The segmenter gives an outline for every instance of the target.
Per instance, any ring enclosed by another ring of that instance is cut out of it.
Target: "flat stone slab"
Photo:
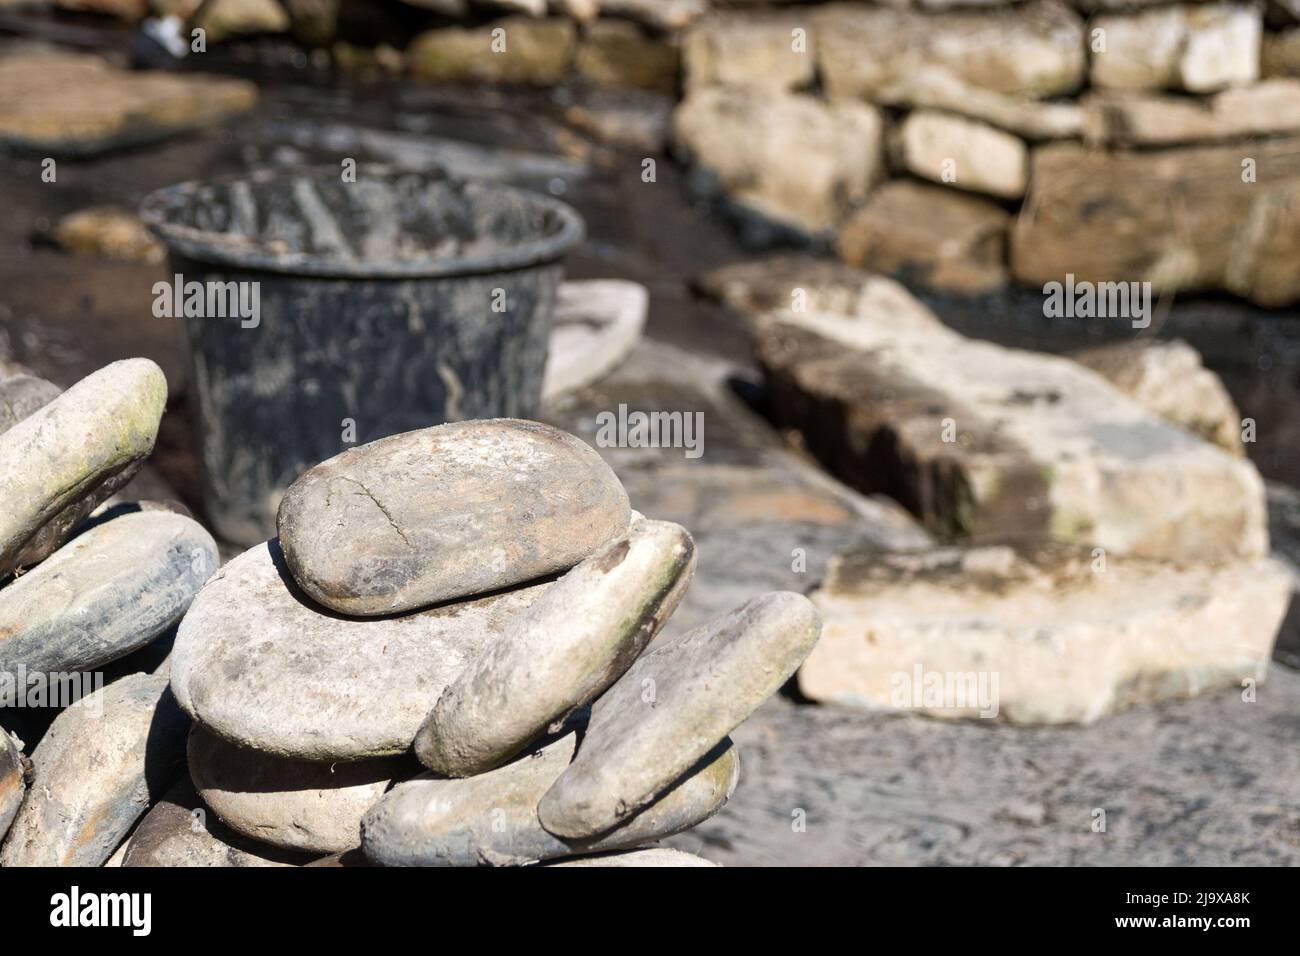
[[[694,543],[684,527],[666,522],[639,520],[623,535],[613,540],[559,579],[523,613],[497,635],[490,646],[446,689],[414,739],[415,754],[428,769],[451,776],[468,776],[497,767],[581,706],[589,703],[628,668],[675,610],[691,579],[695,560]]]
[[[16,737],[0,728],[0,842],[3,840],[19,808],[26,790],[25,772],[26,768],[20,742]]]
[[[1027,149],[1025,143],[1016,136],[976,120],[932,110],[918,109],[909,113],[894,135],[891,147],[897,165],[923,178],[952,188],[986,194],[1005,199],[1016,199],[1024,195],[1027,185]]]
[[[549,867],[714,867],[719,865],[695,855],[665,847],[653,847],[620,852],[612,852],[549,862],[541,865]]]
[[[257,100],[255,84],[231,78],[151,71],[139,72],[118,69],[97,56],[64,53],[12,55],[0,60],[0,86],[8,94],[0,108],[0,145],[50,155],[91,155],[119,147],[156,141],[214,123],[249,110]]]
[[[168,691],[166,678],[136,673],[87,696],[58,715],[31,755],[34,772],[29,791],[0,850],[0,866],[100,866],[109,858],[150,804],[169,788],[183,770],[185,737],[189,723]]]
[[[226,564],[205,586],[182,622],[172,654],[171,679],[179,703],[197,721],[233,743],[271,754],[320,761],[345,761],[402,753],[409,748],[421,723],[444,690],[503,628],[547,589],[547,583],[388,619],[354,619],[326,613],[298,591],[272,542],[255,547]]]
[[[121,865],[125,867],[278,867],[300,865],[311,857],[279,850],[247,838],[229,829],[203,803],[187,776],[150,809],[125,845]]]
[[[384,865],[518,865],[581,853],[632,847],[687,829],[716,812],[734,791],[739,776],[739,760],[734,748],[724,739],[649,806],[596,839],[569,842],[544,830],[538,820],[538,801],[570,764],[576,744],[576,735],[572,732],[494,771],[462,779],[441,779],[429,773],[396,786],[363,818],[362,847],[369,860]]]
[[[1300,804],[1300,751],[1295,745],[1300,699],[1300,673],[1274,664],[1252,703],[1242,699],[1242,689],[1128,710],[1086,726],[1021,727],[984,721],[944,721],[913,714],[867,714],[843,707],[798,705],[782,697],[772,699],[735,732],[748,769],[756,767],[720,814],[664,843],[729,866],[1294,866],[1300,863],[1300,847],[1293,838],[1296,806]],[[1093,830],[1103,810],[1105,832]]]
[[[1010,257],[1013,276],[1030,287],[1065,281],[1067,274],[1088,282],[1151,282],[1156,292],[1222,289],[1271,308],[1300,300],[1300,258],[1294,233],[1287,228],[1300,188],[1300,137],[1253,141],[1247,150],[1238,143],[1145,151],[1101,150],[1074,143],[1052,143],[1030,153],[1030,191],[1011,232]],[[1184,202],[1185,196],[1198,196],[1198,202]]]
[[[806,315],[774,319],[759,337],[758,350],[768,376],[772,406],[781,423],[799,429],[810,450],[833,471],[862,490],[889,493],[940,534],[974,539],[1067,540],[1149,557],[1213,561],[1260,556],[1268,550],[1263,485],[1253,466],[1154,416],[1092,372],[1067,359],[967,339],[947,329],[887,328],[842,317]]]
[[[575,437],[537,422],[502,419],[449,424],[386,438],[343,453],[307,471],[287,490],[276,518],[285,559],[299,585],[313,599],[334,610],[353,615],[389,614],[503,588],[571,567],[627,527],[630,512],[625,491],[594,450]]]
[[[936,717],[999,719],[1015,723],[1087,723],[1122,708],[1264,680],[1276,635],[1291,597],[1291,574],[1271,558],[1218,566],[1175,565],[1095,553],[1087,547],[1054,547],[1022,551],[997,546],[901,555],[850,555],[834,561],[826,583],[811,596],[824,618],[823,637],[799,672],[799,691],[813,700],[888,710],[915,710]]]
[[[95,372],[0,434],[0,485],[6,505],[0,513],[0,578],[17,567],[34,565],[54,551],[85,514],[127,482],[152,451],[168,390],[161,368],[147,358],[117,361]]]
[[[789,592],[774,592],[759,597],[709,625],[651,647],[592,707],[591,719],[575,759],[539,802],[538,816],[543,826],[553,834],[571,839],[589,838],[612,828],[651,801],[784,684],[812,649],[821,631],[818,613],[805,597]]]
[[[548,400],[604,377],[623,360],[639,338],[644,327],[649,298],[647,289],[640,284],[623,280],[590,280],[562,283],[558,288],[543,384],[543,399]]]
[[[342,763],[318,763],[273,756],[230,744],[198,725],[191,732],[187,750],[190,776],[203,801],[227,827],[242,835],[274,847],[318,854],[342,852],[360,845],[360,822],[364,813],[385,793],[392,781],[416,772],[414,761],[400,757]]]
[[[181,618],[204,582],[218,567],[217,545],[209,534],[193,519],[164,511],[140,512],[116,517],[75,537],[39,565],[0,590],[0,702],[11,700],[25,674],[91,671],[149,644]]]

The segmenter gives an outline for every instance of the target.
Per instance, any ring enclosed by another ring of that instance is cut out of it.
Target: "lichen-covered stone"
[[[234,743],[271,754],[320,761],[349,761],[404,752],[443,691],[502,629],[550,586],[545,583],[403,616],[380,619],[348,618],[324,612],[297,590],[272,542],[254,548],[226,564],[203,588],[181,624],[171,658],[171,679],[179,704],[199,722]]]
[[[443,694],[415,737],[415,753],[426,767],[449,776],[469,776],[498,766],[573,711],[592,700],[630,666],[676,608],[690,580],[694,564],[694,545],[687,530],[673,523],[642,520],[562,577],[524,613],[511,622]]]
[[[729,740],[723,740],[671,782],[657,801],[593,839],[569,842],[545,830],[538,821],[538,801],[570,764],[577,737],[570,733],[504,766],[479,776],[447,780],[427,774],[398,785],[367,813],[362,824],[363,850],[372,861],[385,865],[520,865],[556,857],[635,846],[685,830],[717,812],[734,791],[739,771],[739,759]]]
[[[343,453],[308,470],[287,490],[276,518],[285,559],[298,584],[314,601],[352,616],[391,614],[502,588],[571,567],[627,527],[629,507],[625,491],[595,451],[575,437],[537,422],[502,419],[454,423],[393,436]]]
[[[188,747],[188,763],[192,782],[206,805],[231,829],[254,840],[284,849],[325,854],[345,851],[360,845],[360,817],[385,793],[391,782],[419,769],[409,758],[395,757],[349,762],[320,763],[275,756],[236,746],[197,725],[191,732]]]
[[[87,377],[0,434],[0,497],[6,504],[0,512],[0,578],[16,567],[36,564],[55,550],[66,538],[78,521],[131,478],[152,450],[168,392],[162,370],[149,359],[132,359],[113,363]]]
[[[805,597],[791,592],[774,592],[758,597],[713,623],[652,647],[593,705],[591,719],[575,759],[540,801],[537,815],[547,831],[568,839],[586,839],[610,829],[649,803],[782,686],[808,655],[820,633],[819,614]]]
[[[185,738],[190,724],[168,691],[166,678],[136,673],[93,693],[60,713],[32,753],[33,776],[29,790],[0,852],[0,866],[99,866],[108,859],[149,805],[169,788],[183,770]]]
[[[0,703],[7,699],[20,666],[28,673],[91,671],[147,645],[179,620],[204,582],[218,568],[217,546],[209,534],[193,519],[164,511],[143,512],[116,517],[75,537],[38,566],[0,590]]]

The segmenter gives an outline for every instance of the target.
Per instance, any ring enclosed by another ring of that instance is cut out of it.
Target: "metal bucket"
[[[583,225],[575,210],[548,197],[492,183],[451,179],[444,174],[383,172],[345,183],[336,169],[328,173],[272,173],[170,186],[145,198],[140,215],[168,247],[173,281],[155,288],[155,314],[179,317],[187,342],[206,511],[218,535],[233,542],[252,545],[274,534],[274,516],[284,490],[304,469],[355,444],[452,420],[493,417],[535,417],[539,409],[551,319],[564,253],[583,238]]]

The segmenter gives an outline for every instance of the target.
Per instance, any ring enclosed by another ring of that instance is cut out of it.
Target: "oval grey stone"
[[[190,775],[204,803],[233,831],[278,848],[324,854],[341,852],[360,845],[360,822],[364,813],[382,797],[393,780],[408,777],[420,768],[408,757],[392,757],[350,762],[318,763],[270,755],[235,746],[197,725],[191,732],[188,748]]]
[[[41,564],[0,590],[0,705],[11,701],[20,673],[89,671],[125,656],[153,641],[179,620],[218,563],[217,546],[209,534],[194,520],[169,512],[144,512],[122,515],[73,538]]]
[[[184,767],[184,744],[189,723],[168,691],[165,677],[133,674],[89,695],[59,713],[32,754],[33,779],[0,853],[0,866],[99,866],[109,859],[140,816],[172,785]]]
[[[495,639],[491,646],[447,688],[415,738],[415,755],[431,770],[452,776],[468,776],[500,765],[573,711],[593,699],[628,668],[676,608],[690,580],[695,560],[694,544],[687,530],[674,523],[642,520],[572,569]]]
[[[25,764],[19,740],[0,727],[0,841],[2,841],[17,813],[25,792]]]
[[[6,505],[0,512],[0,577],[20,566],[34,565],[58,548],[79,521],[99,503],[128,482],[152,451],[168,393],[162,370],[149,359],[138,358],[115,362],[92,374],[0,434],[0,498]]]
[[[12,376],[0,378],[0,433],[4,432],[20,421],[58,397],[61,391],[56,385],[36,376],[27,374],[20,374]]]
[[[538,804],[541,824],[555,835],[576,840],[604,832],[647,803],[749,715],[792,676],[820,636],[820,615],[808,599],[792,592],[772,592],[756,598],[714,622],[652,647],[593,705],[590,722],[576,758]]]
[[[538,801],[570,763],[577,737],[570,733],[504,766],[473,778],[445,779],[427,773],[396,786],[365,815],[362,822],[362,849],[371,861],[385,866],[471,865],[521,865],[551,858],[637,846],[688,829],[717,812],[733,793],[739,774],[739,756],[728,738],[718,744],[659,798],[612,830],[588,841],[565,841],[542,829],[537,816]]]
[[[394,618],[372,619],[346,618],[323,610],[301,594],[284,567],[274,541],[258,546],[231,560],[206,583],[181,623],[171,657],[171,684],[182,707],[197,721],[233,743],[272,754],[318,761],[353,760],[404,753],[441,693],[502,629],[550,586],[548,582]]]
[[[301,865],[312,857],[259,844],[232,831],[204,806],[190,779],[186,777],[175,786],[145,815],[125,846],[121,866],[128,867],[278,867]]]
[[[508,419],[453,423],[385,438],[345,452],[308,470],[288,489],[278,511],[277,525],[287,564],[305,593],[325,606],[352,615],[384,615],[500,589],[571,567],[627,528],[630,511],[626,492],[600,456],[580,439],[541,423]]]

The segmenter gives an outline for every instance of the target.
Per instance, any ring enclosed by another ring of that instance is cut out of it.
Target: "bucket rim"
[[[338,169],[312,167],[296,170],[263,170],[185,181],[154,190],[140,202],[139,218],[170,252],[199,263],[292,276],[361,279],[398,279],[460,277],[517,270],[556,262],[585,238],[585,223],[571,205],[547,195],[497,181],[452,176],[440,170],[371,169],[366,178],[422,177],[460,185],[472,185],[513,197],[554,214],[560,225],[558,231],[494,252],[458,258],[428,258],[384,263],[344,261],[319,253],[270,254],[254,247],[227,245],[219,240],[221,233],[173,222],[168,211],[183,197],[201,188],[245,182],[263,184],[283,180],[337,178]]]

